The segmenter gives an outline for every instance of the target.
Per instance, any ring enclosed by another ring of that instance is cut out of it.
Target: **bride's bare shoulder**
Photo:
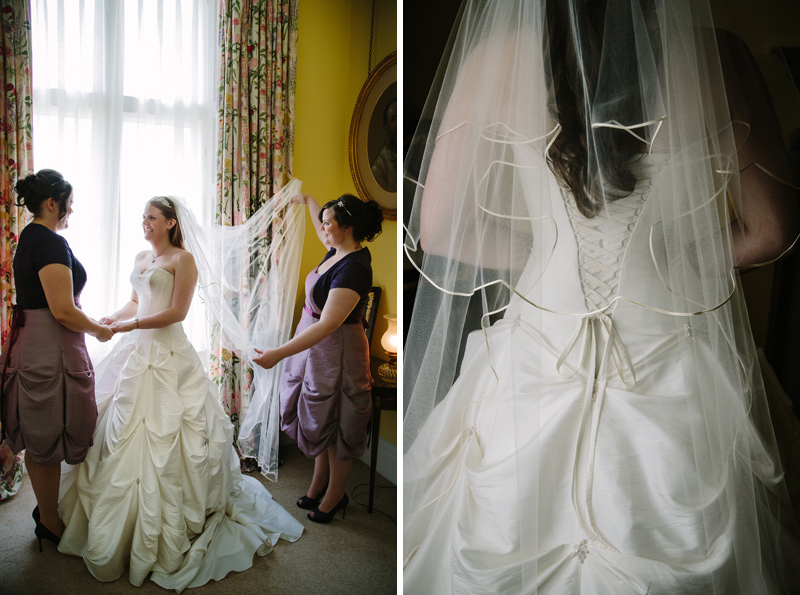
[[[175,257],[181,259],[189,259],[194,261],[194,257],[190,251],[186,249],[182,248],[176,248]]]
[[[187,267],[191,268],[196,270],[196,265],[194,257],[192,253],[188,250],[179,248],[175,253],[174,258],[178,266]]]
[[[147,250],[143,250],[137,254],[135,258],[135,262],[138,263],[145,260],[148,256],[152,257],[151,251]]]

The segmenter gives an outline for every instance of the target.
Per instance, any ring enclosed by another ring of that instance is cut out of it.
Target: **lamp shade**
[[[396,316],[386,315],[384,317],[388,322],[388,328],[382,336],[381,339],[381,345],[386,352],[396,354],[398,341],[397,332],[397,320]]]

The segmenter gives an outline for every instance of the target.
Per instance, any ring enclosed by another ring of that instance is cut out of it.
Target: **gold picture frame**
[[[349,157],[351,173],[359,195],[364,200],[374,200],[380,205],[387,220],[396,220],[397,204],[396,172],[397,162],[397,69],[396,51],[379,63],[370,74],[359,94],[351,121],[349,137]]]

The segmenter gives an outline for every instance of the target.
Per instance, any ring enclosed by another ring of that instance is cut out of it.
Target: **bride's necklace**
[[[151,261],[151,263],[154,263],[157,258],[167,249],[171,246],[169,244],[157,254],[155,255]]]

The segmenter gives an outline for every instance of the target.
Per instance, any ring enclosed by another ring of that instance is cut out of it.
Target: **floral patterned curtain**
[[[292,178],[298,18],[298,0],[221,0],[220,15],[221,70],[219,83],[217,173],[217,202],[216,221],[221,224],[235,225],[243,222]],[[211,353],[211,373],[219,387],[222,405],[230,416],[238,435],[240,415],[246,407],[253,376],[252,369],[236,355],[219,347]]]
[[[8,333],[15,293],[12,270],[12,260],[19,233],[25,224],[23,209],[16,207],[13,189],[20,173],[25,176],[33,168],[32,155],[30,45],[30,5],[28,0],[0,0],[0,18],[2,22],[2,34],[0,38],[0,87],[4,90],[0,94],[0,221],[3,231],[0,248],[0,337],[4,348]],[[22,453],[14,456],[4,442],[0,445],[0,502],[16,493],[22,478]]]

